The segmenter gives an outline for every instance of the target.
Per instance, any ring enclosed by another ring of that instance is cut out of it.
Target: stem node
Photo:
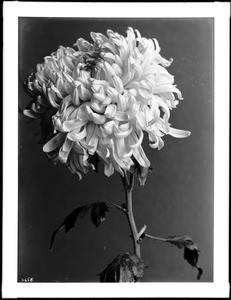
[[[145,236],[145,234],[144,233],[147,228],[148,227],[144,224],[139,233],[138,234],[138,239],[139,243],[142,241]]]

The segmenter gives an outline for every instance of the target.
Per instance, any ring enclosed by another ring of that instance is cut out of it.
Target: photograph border
[[[2,298],[29,297],[108,297],[162,297],[225,297],[229,295],[228,271],[228,245],[229,179],[229,7],[229,3],[120,3],[61,3],[11,2],[5,1],[3,7],[4,11],[3,36],[3,60],[4,70],[3,75],[4,79],[3,84],[3,245]],[[214,176],[214,283],[140,283],[131,287],[127,284],[115,285],[107,282],[106,288],[99,283],[27,283],[17,283],[18,219],[18,109],[17,104],[18,90],[18,17],[80,17],[91,18],[95,17],[104,18],[178,18],[209,17],[215,19],[215,92],[214,109],[215,115]],[[12,102],[16,104],[12,110]],[[8,101],[9,95],[9,90],[11,103]]]

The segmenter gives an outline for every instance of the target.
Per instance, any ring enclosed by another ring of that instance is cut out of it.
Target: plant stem
[[[127,217],[128,221],[132,236],[134,249],[135,254],[140,258],[141,256],[139,239],[137,229],[134,218],[132,204],[132,192],[134,185],[134,174],[130,173],[130,179],[129,181],[128,174],[127,175],[126,172],[124,177],[122,177],[122,180],[124,187],[126,199]]]
[[[114,207],[118,209],[124,213],[127,212],[125,211],[127,210],[122,207],[114,203],[106,202],[107,205]]]
[[[153,236],[145,233],[145,237],[159,241],[166,242],[168,242],[168,239],[166,239],[158,237]]]

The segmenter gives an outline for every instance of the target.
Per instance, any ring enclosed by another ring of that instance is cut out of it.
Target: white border
[[[229,297],[228,270],[228,255],[229,167],[229,8],[229,2],[223,3],[111,3],[79,3],[15,2],[5,1],[3,6],[4,12],[3,36],[4,40],[3,60],[4,64],[4,75],[3,140],[3,275],[2,294],[3,298],[30,297],[143,297]],[[111,17],[156,17],[160,18],[179,17],[215,17],[215,179],[215,220],[214,237],[215,241],[214,248],[214,283],[144,283],[134,284],[131,289],[130,284],[69,283],[33,283],[27,284],[17,283],[17,243],[18,199],[18,174],[17,169],[18,145],[17,126],[18,114],[17,107],[11,107],[17,103],[18,93],[18,17],[28,17]]]

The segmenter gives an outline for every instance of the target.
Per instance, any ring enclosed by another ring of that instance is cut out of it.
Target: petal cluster
[[[141,145],[146,131],[150,147],[160,149],[164,146],[163,136],[168,134],[178,138],[187,137],[191,132],[172,128],[169,123],[170,111],[177,106],[182,97],[180,92],[174,84],[174,77],[165,69],[173,62],[165,59],[160,55],[160,48],[156,39],[149,39],[142,37],[138,30],[128,28],[126,37],[111,30],[107,30],[107,35],[91,32],[92,44],[80,37],[74,45],[77,50],[60,46],[58,50],[45,58],[43,63],[37,65],[37,72],[28,78],[28,89],[36,97],[29,109],[24,110],[24,114],[30,117],[42,117],[48,110],[53,110],[52,120],[54,131],[53,136],[43,147],[43,151],[47,153],[55,153],[55,160],[67,164],[71,171],[78,174],[81,178],[81,172],[86,173],[95,166],[90,162],[95,155],[99,156],[104,163],[104,171],[106,176],[111,176],[115,170],[123,175],[126,170],[130,170],[135,160],[142,168],[149,168],[150,163]]]

